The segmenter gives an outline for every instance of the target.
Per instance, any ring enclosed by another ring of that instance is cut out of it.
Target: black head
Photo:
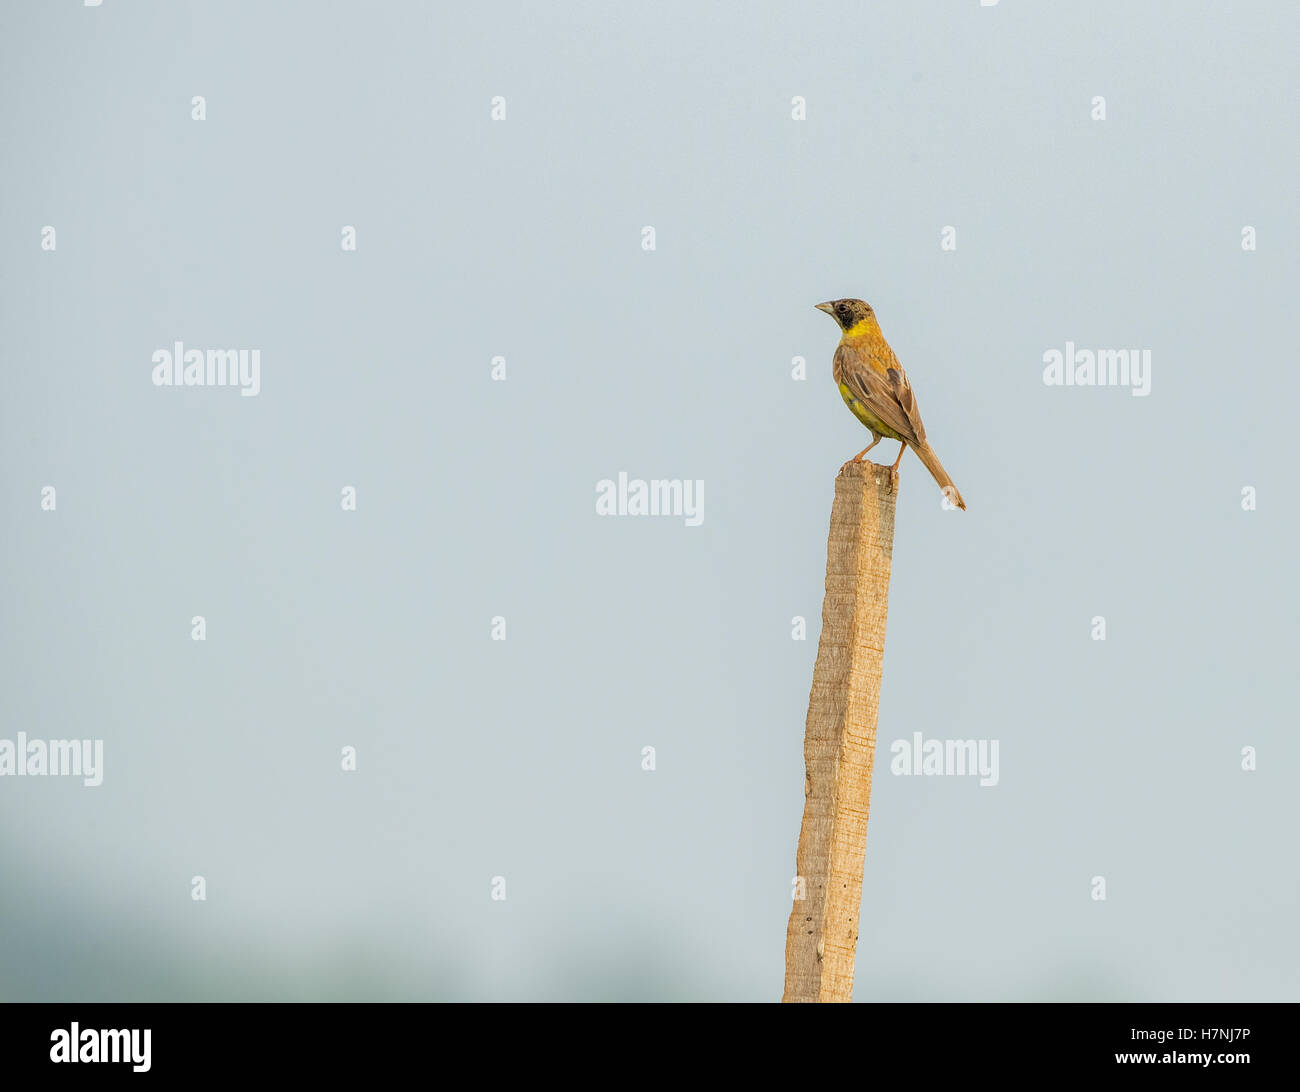
[[[817,309],[824,311],[837,321],[841,328],[847,331],[860,322],[868,319],[875,320],[874,312],[871,306],[863,301],[856,299],[842,299],[818,304]]]

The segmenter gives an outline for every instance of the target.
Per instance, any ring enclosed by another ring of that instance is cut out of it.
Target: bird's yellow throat
[[[847,330],[843,331],[841,343],[852,343],[861,341],[865,339],[873,339],[880,336],[880,329],[878,321],[873,317],[869,317],[860,320]]]

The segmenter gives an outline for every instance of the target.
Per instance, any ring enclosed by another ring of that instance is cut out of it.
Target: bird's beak
[[[833,315],[833,302],[824,302],[815,305],[815,308],[824,312],[829,315]]]

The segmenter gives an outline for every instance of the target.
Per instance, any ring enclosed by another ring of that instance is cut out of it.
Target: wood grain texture
[[[806,798],[797,853],[797,875],[803,879],[803,898],[794,900],[787,932],[784,1002],[851,1001],[881,681],[898,478],[889,469],[867,461],[843,466],[836,481],[829,536],[822,624],[805,730]]]

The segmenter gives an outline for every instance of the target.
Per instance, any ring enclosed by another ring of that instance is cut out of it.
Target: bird
[[[872,306],[859,299],[841,299],[815,304],[816,308],[830,315],[840,326],[842,335],[833,359],[833,377],[848,408],[872,433],[873,441],[849,462],[861,462],[866,454],[885,437],[900,441],[900,451],[890,471],[896,473],[905,451],[911,446],[951,503],[964,510],[966,506],[960,493],[927,440],[910,381],[884,337]]]

